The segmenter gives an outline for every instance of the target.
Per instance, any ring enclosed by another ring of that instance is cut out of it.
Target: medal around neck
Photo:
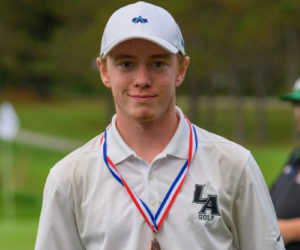
[[[107,143],[107,128],[100,140],[100,144],[101,146],[103,141],[103,158],[108,169],[111,173],[114,178],[126,189],[130,197],[134,203],[147,224],[151,229],[154,234],[149,247],[150,250],[161,250],[160,245],[156,239],[156,235],[163,222],[167,215],[176,198],[179,193],[184,181],[193,157],[194,156],[198,146],[196,130],[195,128],[187,118],[185,118],[188,124],[189,130],[189,142],[188,157],[185,163],[179,172],[165,196],[162,202],[155,215],[154,216],[148,207],[145,202],[134,193],[120,174],[114,164],[111,160],[107,155],[107,151],[106,147]]]
[[[149,250],[161,250],[160,245],[156,238],[156,231],[153,235],[153,237],[149,246]]]

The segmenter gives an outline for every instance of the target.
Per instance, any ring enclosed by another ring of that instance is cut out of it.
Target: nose
[[[146,87],[150,87],[151,83],[151,76],[149,71],[145,65],[140,65],[137,70],[137,72],[135,82],[135,86],[138,87],[142,87],[142,88]]]

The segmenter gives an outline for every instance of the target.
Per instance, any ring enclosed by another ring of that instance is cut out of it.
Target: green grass
[[[12,151],[14,172],[15,191],[13,196],[15,201],[16,213],[15,224],[12,214],[8,214],[10,217],[3,218],[3,201],[8,204],[7,208],[10,209],[11,205],[6,197],[2,197],[6,194],[9,194],[9,190],[2,190],[0,196],[0,248],[7,250],[33,250],[38,224],[38,220],[41,208],[43,188],[47,176],[51,167],[60,159],[65,155],[65,153],[46,150],[15,143],[6,144],[6,146],[10,147]],[[4,145],[2,141],[2,150]],[[0,183],[2,189],[3,189],[2,183]],[[1,172],[3,175],[3,167]]]
[[[226,108],[221,108],[212,114],[211,114],[206,110],[201,110],[199,117],[199,125],[203,128],[232,140],[240,142],[244,144],[260,144],[262,143],[273,144],[290,143],[293,139],[294,133],[292,109],[289,108],[285,109],[270,109],[266,111],[264,117],[263,115],[265,132],[262,136],[258,132],[258,126],[257,111],[251,108],[246,109],[244,115],[244,123],[237,114],[235,110]],[[239,132],[244,137],[240,138]],[[237,128],[239,125],[240,131]]]
[[[279,174],[283,166],[286,162],[291,152],[292,148],[291,146],[258,146],[254,147],[249,147],[252,153],[260,168],[267,184],[269,188],[273,182]]]
[[[3,149],[6,146],[11,148],[11,156],[13,159],[11,164],[5,166],[1,166],[0,171],[1,176],[13,175],[14,179],[14,198],[16,202],[16,213],[18,218],[29,217],[36,217],[39,212],[41,203],[43,188],[46,178],[51,167],[61,158],[65,155],[65,153],[45,150],[15,143],[10,143],[10,144],[2,142],[2,150],[0,152],[0,157],[4,157],[3,153],[7,153]],[[10,183],[6,184],[7,187],[3,187],[3,177],[1,183],[2,191],[0,195],[0,219],[1,219],[4,196],[5,193],[10,193],[11,190]],[[13,167],[13,173],[7,168],[11,166]]]
[[[53,135],[80,140],[89,140],[104,129],[109,122],[108,118],[109,116],[107,109],[107,106],[103,100],[86,100],[84,101],[68,100],[64,102],[41,102],[33,103],[29,102],[21,103],[16,103],[15,106],[16,110],[21,121],[22,128]]]
[[[33,250],[34,248],[35,241],[36,235],[37,230],[38,220],[34,219],[25,219],[23,220],[18,220],[18,221],[14,223],[8,222],[4,223],[0,223],[0,243],[1,249],[6,250]]]

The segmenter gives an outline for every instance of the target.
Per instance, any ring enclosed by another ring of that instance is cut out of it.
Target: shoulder
[[[96,156],[100,153],[100,146],[102,134],[100,134],[92,139],[82,146],[76,149],[72,152],[70,153],[57,163],[54,167],[54,169],[59,169],[61,168],[80,165],[87,160],[92,158]]]
[[[102,154],[101,147],[100,143],[102,135],[100,134],[92,139],[81,147],[75,150],[66,156],[54,165],[49,174],[56,183],[60,186],[62,190],[66,190],[68,191],[76,185],[80,185],[89,181],[94,177],[96,173],[101,168],[99,167],[102,163]]]
[[[239,144],[236,143],[221,136],[207,131],[195,125],[194,125],[197,135],[198,146],[201,152],[201,150],[203,150],[209,152],[214,153],[214,155],[218,155],[221,157],[228,157],[233,160],[236,159],[239,161],[243,159],[248,158],[250,153],[249,150]]]
[[[211,173],[211,175],[216,176],[221,179],[225,179],[230,182],[230,180],[238,181],[241,177],[245,171],[245,169],[249,167],[256,171],[257,165],[250,151],[244,147],[221,136],[212,133],[198,127],[199,126],[194,126],[197,134],[198,148],[195,157],[195,163],[205,168],[206,173]]]

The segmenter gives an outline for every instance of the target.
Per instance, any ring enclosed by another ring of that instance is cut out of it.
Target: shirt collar
[[[112,118],[111,126],[110,127],[107,132],[107,153],[110,158],[114,164],[117,164],[130,157],[131,156],[135,155],[136,156],[135,152],[128,146],[119,133],[116,127],[116,119],[117,115],[115,114]]]
[[[161,158],[168,157],[166,156],[171,156],[183,159],[187,159],[188,155],[189,139],[189,127],[187,123],[183,113],[180,108],[176,107],[176,111],[179,117],[179,123],[174,135],[167,146],[161,153],[156,156],[154,160]],[[107,153],[111,160],[116,164],[121,162],[132,156],[138,157],[134,151],[129,147],[120,135],[116,127],[116,115],[114,115],[112,119],[111,126],[107,132]]]
[[[177,107],[176,106],[176,110],[180,120],[177,128],[174,135],[169,143],[165,149],[161,154],[174,156],[175,157],[183,159],[187,159],[188,157],[189,143],[189,126],[187,122],[181,109]]]

